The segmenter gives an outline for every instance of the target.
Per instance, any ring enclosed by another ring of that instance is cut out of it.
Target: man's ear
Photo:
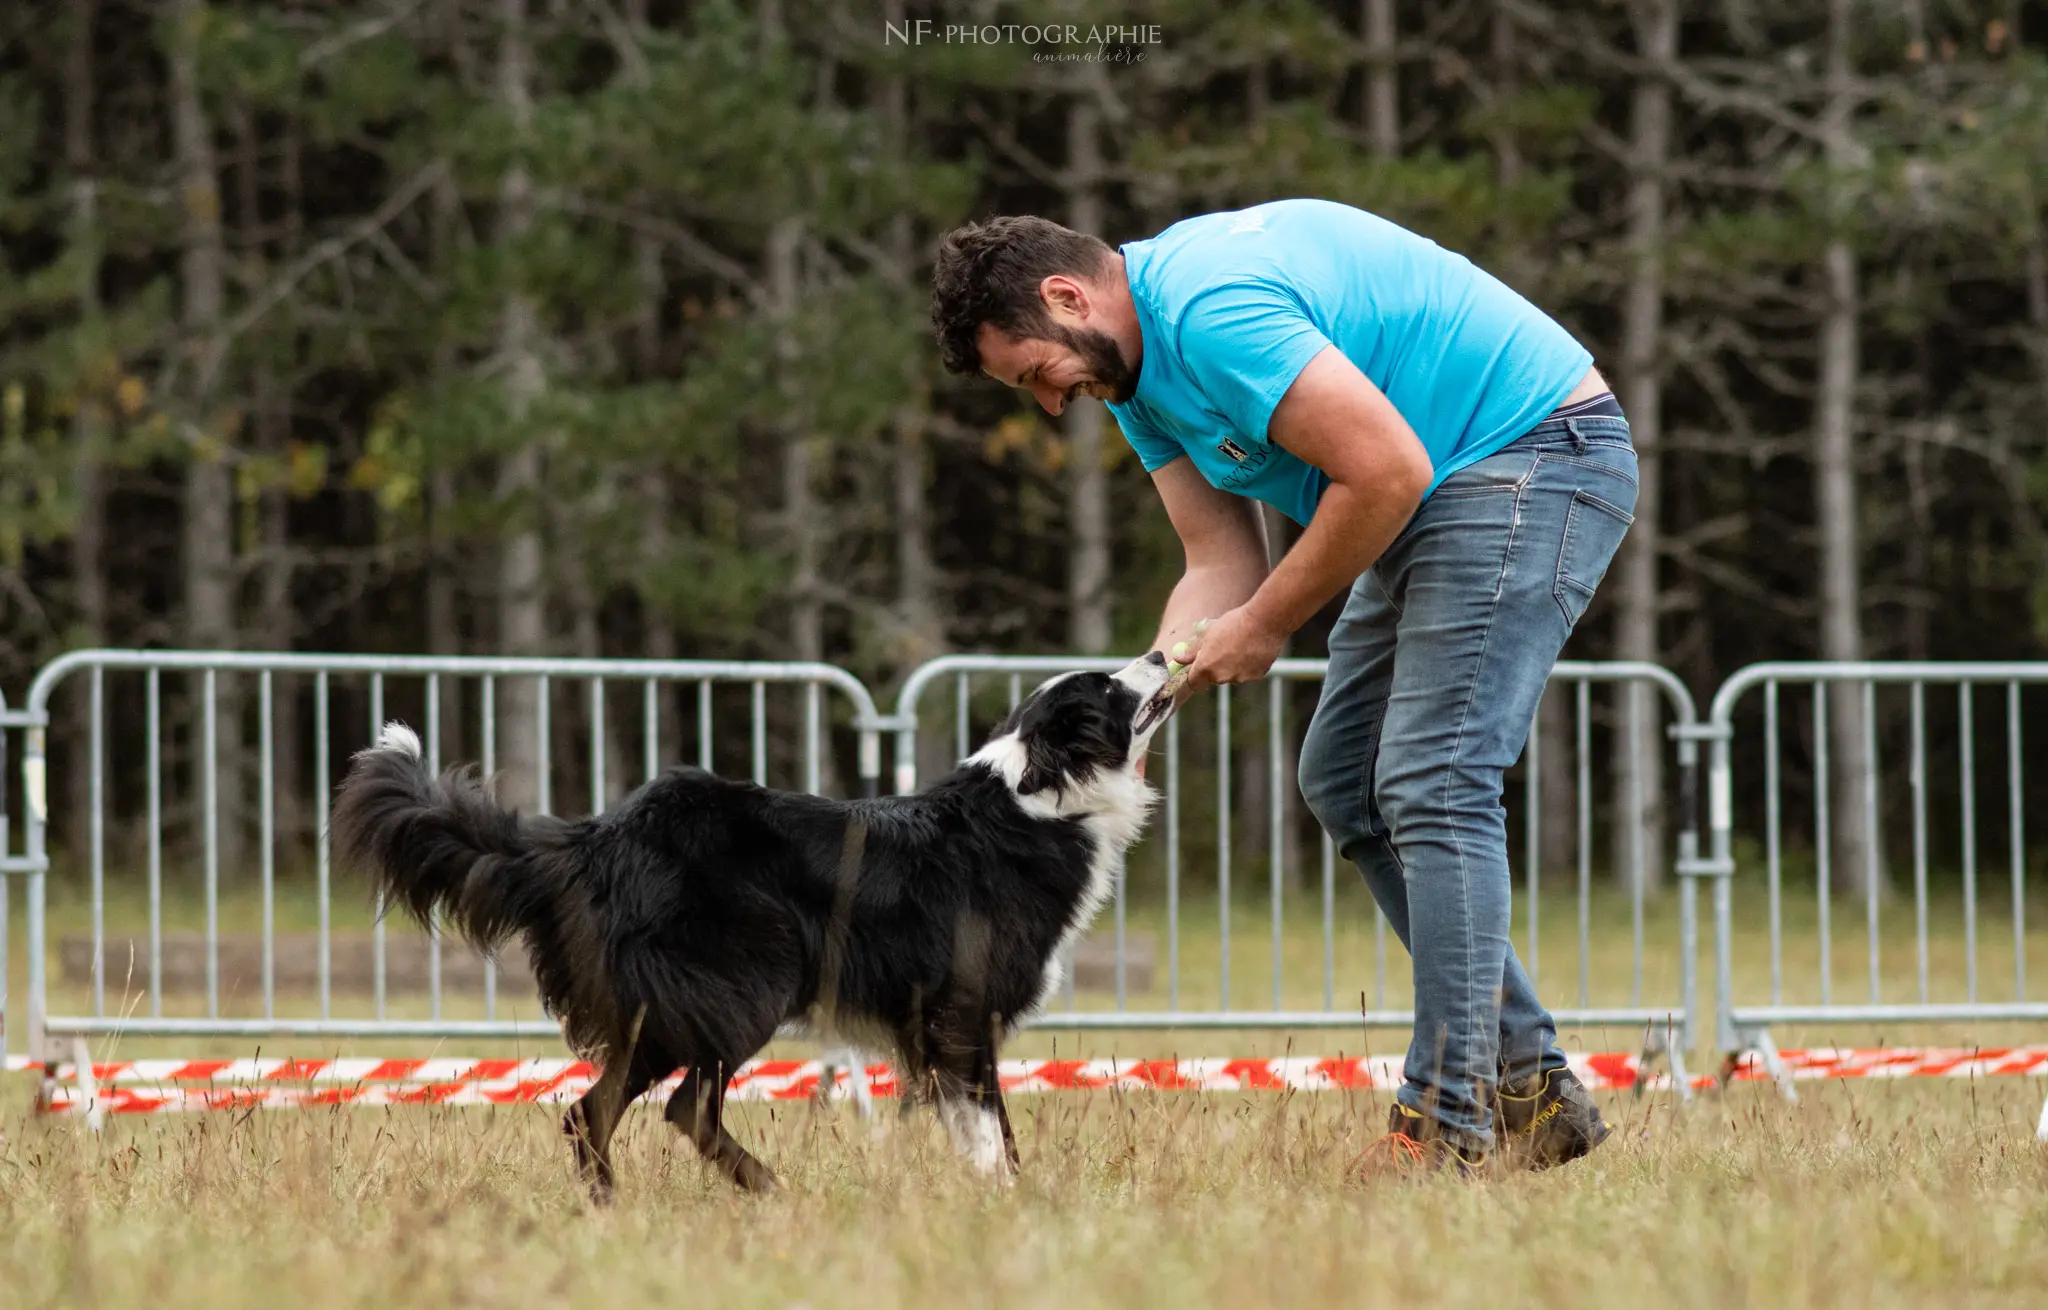
[[[1066,274],[1049,274],[1041,281],[1039,289],[1041,298],[1049,310],[1065,313],[1077,319],[1084,318],[1090,306],[1089,290],[1076,279]]]

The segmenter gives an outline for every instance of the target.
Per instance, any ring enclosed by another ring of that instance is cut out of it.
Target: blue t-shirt
[[[1154,238],[1121,246],[1144,341],[1136,396],[1110,409],[1148,472],[1187,454],[1212,486],[1267,502],[1306,525],[1328,480],[1322,472],[1268,440],[1268,424],[1276,405],[1308,362],[1332,343],[1381,390],[1419,436],[1435,468],[1430,492],[1450,474],[1514,441],[1565,400],[1592,364],[1592,355],[1548,315],[1465,258],[1373,214],[1332,202],[1304,198],[1182,220]]]

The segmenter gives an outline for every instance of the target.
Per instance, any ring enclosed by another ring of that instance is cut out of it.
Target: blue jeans
[[[1504,772],[1521,754],[1550,671],[1633,520],[1637,465],[1625,419],[1601,416],[1547,420],[1504,449],[1441,482],[1381,559],[1355,582],[1329,643],[1330,667],[1300,758],[1301,793],[1342,854],[1356,864],[1413,960],[1416,1018],[1399,1101],[1438,1120],[1448,1137],[1480,1150],[1491,1146],[1491,1092],[1498,1078],[1518,1079],[1564,1064],[1553,1022],[1509,943],[1511,879],[1502,795]]]

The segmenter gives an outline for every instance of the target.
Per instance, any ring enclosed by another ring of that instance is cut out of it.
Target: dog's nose
[[[1152,650],[1144,658],[1144,662],[1157,666],[1164,666],[1167,662],[1165,655],[1161,651]]]

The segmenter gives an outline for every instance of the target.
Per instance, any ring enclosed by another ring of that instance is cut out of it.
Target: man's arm
[[[1176,643],[1192,638],[1195,622],[1229,612],[1245,603],[1268,577],[1268,548],[1264,524],[1255,503],[1210,486],[1189,458],[1181,457],[1155,470],[1151,476],[1183,547],[1186,561],[1183,575],[1169,596],[1151,649],[1170,652]]]
[[[1256,680],[1268,672],[1286,639],[1381,556],[1411,519],[1435,473],[1421,441],[1383,393],[1337,349],[1329,346],[1316,355],[1302,370],[1274,408],[1267,437],[1327,475],[1330,481],[1305,532],[1242,606],[1212,621],[1197,648],[1190,679],[1195,686]]]
[[[1380,389],[1333,346],[1308,364],[1275,409],[1268,435],[1272,441],[1326,474],[1331,479],[1305,532],[1247,604],[1254,615],[1284,635],[1291,634],[1380,557],[1413,516],[1434,476],[1431,460],[1417,435]]]

